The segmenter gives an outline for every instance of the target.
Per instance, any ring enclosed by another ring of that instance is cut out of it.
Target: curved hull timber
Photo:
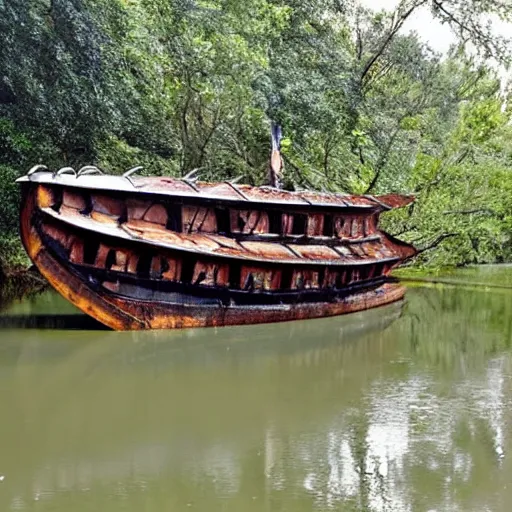
[[[334,316],[385,305],[403,299],[405,289],[388,278],[391,270],[405,259],[414,256],[415,249],[378,230],[378,217],[382,211],[408,204],[411,199],[398,196],[372,197],[306,193],[287,193],[270,189],[237,186],[230,184],[198,184],[164,178],[143,178],[131,180],[108,176],[57,176],[44,172],[20,179],[23,189],[21,236],[29,257],[54,288],[82,311],[114,330],[164,329],[255,324]]]

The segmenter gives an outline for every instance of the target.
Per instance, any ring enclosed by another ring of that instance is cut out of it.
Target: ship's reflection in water
[[[7,328],[0,332],[0,471],[0,511],[149,511],[174,510],[271,511],[341,510],[382,511],[448,510],[452,511],[509,510],[511,466],[510,449],[512,294],[450,289],[410,290],[407,303],[339,318],[305,322],[213,330],[131,333]],[[38,302],[23,305],[25,315],[41,310]],[[20,318],[20,310],[8,314]]]

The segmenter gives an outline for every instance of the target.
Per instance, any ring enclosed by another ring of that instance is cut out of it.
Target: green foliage
[[[18,176],[16,171],[11,167],[0,165],[0,182],[2,185],[0,188],[0,203],[2,206],[2,214],[0,217],[0,233],[7,233],[12,231],[13,226],[17,226],[19,217],[19,188],[15,182],[15,180]]]
[[[19,175],[17,171],[11,167],[0,165],[0,198],[0,209],[1,213],[0,218],[0,281],[4,264],[10,268],[14,268],[28,265],[28,259],[21,245],[18,233],[20,192],[15,180]]]
[[[437,251],[425,252],[420,258],[420,262],[438,266],[477,263],[505,262],[512,259],[511,213],[512,199],[512,171],[509,164],[512,157],[512,149],[506,142],[510,134],[509,118],[506,112],[502,112],[501,101],[484,98],[463,106],[459,120],[438,156],[420,154],[410,175],[409,187],[417,192],[417,203],[410,209],[394,213],[388,221],[389,227],[423,247],[433,244]]]
[[[282,123],[284,131],[285,186],[358,193],[415,192],[419,202],[409,210],[394,213],[387,221],[388,229],[426,248],[434,244],[436,250],[422,252],[421,263],[438,265],[510,260],[511,195],[510,186],[510,111],[501,109],[504,102],[495,72],[465,54],[464,45],[471,40],[478,53],[506,62],[509,56],[506,40],[488,36],[477,14],[510,19],[512,10],[497,0],[401,0],[394,13],[364,11],[355,1],[319,0],[31,0],[0,3],[0,166],[1,234],[10,240],[16,237],[18,197],[13,180],[37,162],[51,166],[95,164],[117,174],[140,163],[152,174],[180,175],[201,167],[204,179],[219,180],[243,175],[246,183],[263,184],[267,176],[270,119]],[[445,59],[434,53],[415,34],[404,35],[400,29],[416,10],[425,5],[459,34],[461,43]]]

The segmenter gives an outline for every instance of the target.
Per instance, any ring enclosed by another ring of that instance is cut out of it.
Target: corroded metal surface
[[[28,220],[31,216],[30,205],[26,202],[22,220],[22,234],[28,253],[43,275],[66,299],[87,314],[114,330],[165,329],[238,325],[278,322],[340,315],[385,305],[403,298],[405,290],[401,285],[385,284],[377,289],[365,292],[338,302],[257,307],[251,306],[238,306],[171,304],[154,304],[156,302],[125,299],[103,293],[95,293],[78,277],[60,264],[49,253]]]
[[[345,195],[314,192],[295,192],[285,191],[268,187],[254,187],[247,185],[235,185],[228,183],[189,182],[175,178],[163,177],[142,177],[126,179],[121,176],[99,175],[83,175],[79,177],[68,174],[55,175],[49,171],[36,173],[19,179],[19,184],[28,182],[55,185],[73,188],[110,191],[131,192],[135,191],[146,194],[155,194],[169,196],[237,202],[297,206],[307,208],[311,206],[342,208],[367,208],[384,210],[412,203],[413,197],[390,194],[382,197]]]
[[[55,175],[38,169],[22,181],[24,196],[21,223],[22,238],[30,258],[54,287],[72,303],[107,326],[119,330],[216,326],[281,321],[337,315],[379,306],[402,298],[404,290],[386,279],[393,267],[415,254],[414,248],[378,230],[378,217],[383,210],[408,204],[412,198],[396,196],[374,197],[302,192],[292,193],[265,187],[257,188],[229,183],[210,184],[167,178],[135,178],[131,172],[124,177],[96,176],[95,169],[81,173],[65,169]]]
[[[400,259],[391,249],[392,243],[388,241],[364,242],[355,246],[340,245],[332,248],[324,245],[299,245],[258,241],[237,241],[225,236],[215,235],[175,233],[157,225],[143,221],[131,221],[120,225],[109,217],[103,218],[82,215],[75,210],[65,210],[60,214],[49,208],[45,208],[41,211],[49,217],[60,221],[72,227],[83,229],[95,233],[173,250],[179,250],[206,256],[213,256],[267,263],[310,265],[314,263],[336,265],[357,265],[393,261]]]

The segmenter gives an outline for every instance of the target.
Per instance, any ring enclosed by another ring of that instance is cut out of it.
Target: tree
[[[141,163],[152,174],[182,175],[200,167],[203,179],[218,180],[243,176],[245,182],[257,185],[266,183],[271,121],[283,125],[284,183],[286,187],[365,193],[416,191],[419,203],[411,210],[390,218],[389,227],[425,247],[437,244],[439,259],[458,263],[508,258],[511,252],[492,241],[494,236],[507,248],[508,197],[498,182],[509,178],[510,148],[507,141],[509,112],[502,112],[498,81],[481,57],[490,56],[506,64],[509,58],[507,42],[486,32],[486,20],[493,16],[510,20],[512,9],[498,0],[402,0],[394,11],[375,13],[361,8],[355,0],[150,0],[27,0],[23,2],[0,2],[0,67],[0,170],[8,183],[37,162],[52,166],[95,164],[114,174]],[[458,33],[460,43],[446,59],[436,54],[414,34],[403,34],[405,21],[423,7]],[[4,238],[16,239],[17,197],[7,185],[0,186]],[[433,261],[430,251],[424,252],[423,261]],[[473,225],[478,227],[476,236],[470,232]]]

